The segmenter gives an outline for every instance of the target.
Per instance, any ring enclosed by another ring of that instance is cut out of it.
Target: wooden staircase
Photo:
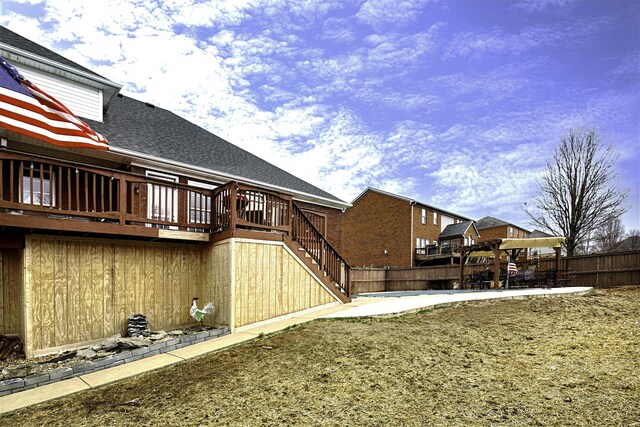
[[[282,240],[331,292],[341,301],[346,303],[351,301],[350,288],[350,268],[348,264],[315,226],[303,211],[293,202],[291,235],[285,235]]]

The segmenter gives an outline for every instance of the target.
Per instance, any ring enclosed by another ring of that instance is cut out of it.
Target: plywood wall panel
[[[66,237],[30,236],[27,245],[24,270],[27,278],[25,308],[28,312],[29,326],[24,330],[29,336],[29,352],[107,337],[113,334],[125,332],[128,316],[138,313],[147,315],[153,328],[171,328],[193,323],[189,313],[192,296],[200,296],[202,305],[211,300],[221,309],[213,318],[207,319],[207,323],[228,324],[228,304],[225,300],[229,295],[228,265],[222,265],[215,258],[211,249],[214,245],[200,246],[162,243],[128,242],[100,239],[87,239]],[[4,285],[9,279],[10,269],[2,267],[3,299],[15,298],[16,291]],[[20,315],[13,315],[18,319],[7,322],[3,307],[3,329],[20,325]],[[11,279],[18,288],[21,284]],[[216,255],[228,252],[218,250]]]
[[[0,283],[1,281],[0,292],[2,295],[2,308],[0,311],[1,322],[0,333],[5,334],[20,334],[22,324],[21,320],[22,314],[22,264],[23,250],[0,250],[0,258],[2,259],[0,271]]]
[[[239,327],[336,301],[330,294],[296,259],[282,244],[278,243],[234,240],[235,249],[234,320],[235,326]]]

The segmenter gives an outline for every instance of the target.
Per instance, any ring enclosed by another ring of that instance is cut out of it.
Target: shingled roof
[[[39,56],[66,66],[74,68],[104,79],[104,77],[44,47],[0,25],[0,43],[8,45],[16,48]]]
[[[469,227],[473,226],[475,229],[475,225],[473,221],[466,221],[455,224],[450,224],[446,226],[439,236],[439,239],[448,239],[450,238],[464,236],[469,228]]]
[[[121,95],[117,95],[105,115],[103,123],[86,119],[91,128],[105,136],[109,143],[110,147],[128,150],[146,155],[181,163],[217,172],[292,190],[323,198],[346,205],[346,203],[327,192],[306,182],[196,125],[168,110]]]
[[[489,228],[499,226],[504,226],[510,224],[506,222],[497,218],[489,216],[487,216],[482,218],[476,222],[476,226],[478,229]]]

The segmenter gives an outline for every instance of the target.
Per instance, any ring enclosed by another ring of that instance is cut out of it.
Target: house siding
[[[41,89],[55,98],[63,104],[76,115],[80,117],[99,121],[103,121],[103,95],[101,90],[76,83],[47,73],[43,73],[19,64],[15,66],[25,77],[36,85]]]
[[[342,215],[342,254],[352,267],[363,266],[411,266],[415,244],[411,235],[411,211],[412,207],[409,202],[368,190]],[[385,248],[389,253],[384,254]]]

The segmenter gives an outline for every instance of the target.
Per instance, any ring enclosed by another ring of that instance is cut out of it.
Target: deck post
[[[234,231],[236,226],[237,208],[238,204],[237,193],[238,187],[236,183],[232,183],[230,187],[230,204],[229,209],[230,213],[229,224],[229,229]]]
[[[126,225],[127,203],[127,187],[126,176],[123,174],[117,174],[119,184],[118,199],[118,206],[120,217],[119,216],[120,225]],[[133,203],[133,198],[130,202]]]

